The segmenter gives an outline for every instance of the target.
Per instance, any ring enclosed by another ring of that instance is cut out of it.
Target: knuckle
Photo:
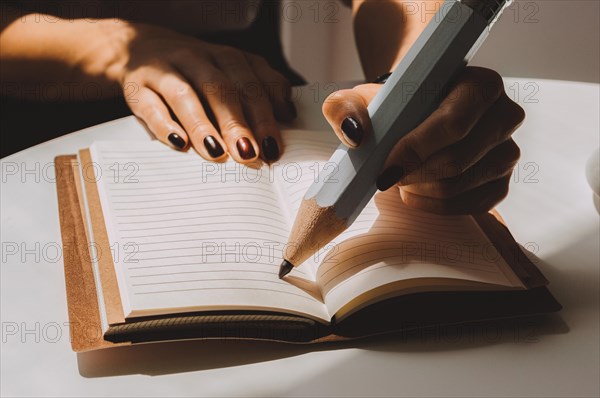
[[[178,83],[173,83],[171,88],[170,89],[170,95],[176,100],[180,100],[188,97],[193,93],[193,89],[192,88],[189,84],[182,82],[176,82]]]
[[[402,139],[397,145],[399,145],[392,152],[389,158],[397,164],[401,164],[406,174],[410,173],[418,169],[422,165],[425,160],[425,158],[416,148],[414,137],[409,134]]]
[[[197,120],[199,121],[194,122],[190,128],[189,134],[193,135],[198,136],[203,136],[210,135],[214,134],[214,128],[210,122],[201,120]]]
[[[497,72],[491,69],[480,67],[468,67],[468,72],[466,73],[465,84],[471,85],[473,89],[479,91],[479,95],[482,96],[484,101],[494,103],[505,91],[504,86],[504,82],[501,75]]]
[[[263,57],[250,53],[245,54],[245,55],[257,68],[264,69],[272,69],[270,65],[267,60]]]
[[[235,136],[240,136],[245,135],[248,129],[245,123],[237,119],[230,119],[224,123],[222,127],[223,131]]]
[[[196,51],[188,47],[180,47],[175,49],[171,50],[170,55],[171,58],[179,60],[188,60],[192,58],[195,58],[197,55]]]
[[[507,146],[508,146],[507,152],[508,151],[507,157],[513,164],[517,162],[520,159],[521,155],[521,151],[519,146],[512,140],[510,140]]]
[[[225,47],[220,50],[218,54],[219,58],[219,62],[223,65],[232,66],[238,66],[246,63],[246,59],[244,55],[241,51],[236,49],[232,47]]]
[[[440,128],[444,136],[454,142],[458,141],[466,136],[468,132],[468,116],[459,112],[454,112],[449,106],[441,109],[440,118]]]
[[[359,94],[351,89],[335,91],[326,98],[323,104],[322,108],[324,112],[332,112],[361,113],[366,107],[362,98]]]
[[[159,110],[155,107],[153,106],[143,105],[141,106],[132,108],[132,112],[143,120],[148,124],[156,114],[158,114]]]
[[[347,90],[339,90],[341,91],[336,91],[330,94],[324,101],[322,106],[322,110],[325,115],[331,115],[335,111],[339,110],[340,105],[342,105],[346,102],[347,98],[347,93],[343,92]]]
[[[498,147],[499,157],[507,164],[513,166],[520,159],[521,153],[520,147],[511,139],[503,143]]]
[[[336,91],[330,94],[325,100],[324,104],[336,104],[343,103],[347,98],[347,94],[346,90],[339,90],[341,91]]]
[[[491,69],[485,68],[481,68],[483,77],[485,81],[494,86],[497,87],[499,93],[504,91],[504,84],[502,76],[496,71]]]
[[[473,81],[474,80],[478,82],[483,82],[497,89],[498,93],[504,92],[504,84],[502,76],[496,71],[488,68],[480,67],[471,67]]]
[[[515,102],[511,100],[508,101],[510,101],[509,106],[509,111],[511,123],[513,128],[521,125],[525,119],[526,115],[525,111],[520,105]]]

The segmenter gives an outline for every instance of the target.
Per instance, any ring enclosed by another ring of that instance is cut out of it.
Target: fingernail
[[[341,124],[341,129],[344,136],[348,143],[355,147],[359,145],[361,142],[364,134],[361,126],[355,119],[351,117],[347,117]]]
[[[213,136],[209,135],[203,140],[203,142],[210,156],[214,158],[218,158],[224,154],[224,150],[220,144]]]
[[[273,161],[279,159],[279,148],[276,140],[272,136],[268,136],[263,139],[261,145],[263,154],[266,161]]]
[[[398,182],[402,178],[404,174],[404,170],[401,166],[393,165],[386,169],[377,179],[376,184],[377,188],[381,191],[385,191]]]
[[[173,133],[169,134],[168,139],[176,148],[180,149],[184,149],[186,145],[186,143],[184,139],[180,137],[177,133]]]
[[[250,141],[247,137],[243,137],[237,140],[236,146],[240,156],[242,159],[246,160],[254,158],[256,155],[254,148]]]

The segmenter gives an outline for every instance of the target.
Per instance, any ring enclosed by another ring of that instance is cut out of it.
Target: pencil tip
[[[283,261],[281,264],[279,271],[279,276],[280,280],[282,278],[291,272],[294,267],[294,265],[288,261],[287,260],[283,260]]]

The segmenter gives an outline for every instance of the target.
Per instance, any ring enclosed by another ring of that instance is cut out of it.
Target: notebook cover
[[[387,333],[459,323],[468,323],[560,311],[561,307],[544,285],[548,282],[522,251],[496,213],[477,215],[475,219],[506,260],[515,270],[530,290],[481,292],[453,292],[421,293],[402,296],[372,305],[339,323],[327,327],[309,319],[281,314],[265,314],[234,312],[189,314],[138,320],[135,324],[125,323],[102,211],[94,178],[83,178],[85,187],[81,186],[76,155],[56,157],[57,188],[63,245],[77,248],[69,258],[65,257],[65,275],[73,351],[79,352],[130,344],[187,339],[204,339],[225,338],[280,341],[291,343],[314,343],[352,339]],[[106,312],[110,325],[117,324],[103,336],[100,329],[100,313],[89,247],[89,233],[85,225],[85,210],[82,198],[82,188],[86,191],[87,204],[90,212],[94,242],[106,256],[99,256],[99,272],[104,292]],[[84,165],[91,162],[89,150],[82,150],[79,158]]]

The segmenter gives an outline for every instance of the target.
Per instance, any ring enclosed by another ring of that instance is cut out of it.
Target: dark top
[[[122,98],[88,102],[35,102],[0,96],[0,158],[64,134],[131,114],[131,112]],[[305,83],[304,79],[290,68],[284,56],[279,32],[280,22],[279,0],[262,0],[256,19],[250,27],[246,29],[218,32],[201,35],[201,39],[215,43],[230,45],[264,57],[273,68],[281,72],[294,85],[300,85]],[[9,4],[28,12],[43,12],[56,15],[52,8],[44,6],[53,2],[25,1],[13,1]],[[113,15],[102,15],[109,18]]]

